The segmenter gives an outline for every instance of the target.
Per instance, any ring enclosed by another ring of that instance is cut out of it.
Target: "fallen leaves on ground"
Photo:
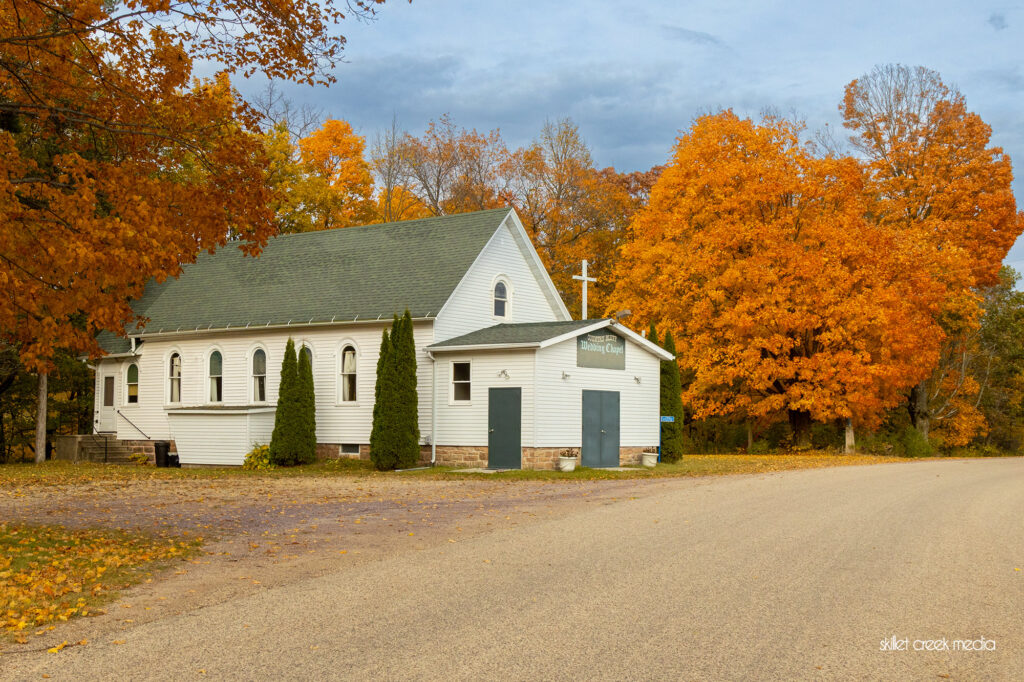
[[[84,529],[72,530],[57,526],[34,526],[0,523],[0,629],[15,636],[25,629],[89,614],[96,604],[112,597],[115,591],[144,577],[139,569],[152,563],[184,556],[192,552],[195,543],[169,539],[153,539],[140,534]],[[67,642],[49,650],[55,653],[65,647]]]

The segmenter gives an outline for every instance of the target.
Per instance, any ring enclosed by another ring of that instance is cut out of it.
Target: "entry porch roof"
[[[490,350],[544,348],[576,337],[582,334],[607,328],[628,339],[664,361],[673,360],[674,356],[623,325],[611,319],[590,319],[584,320],[499,324],[439,342],[427,347],[429,352],[461,352],[477,350]]]

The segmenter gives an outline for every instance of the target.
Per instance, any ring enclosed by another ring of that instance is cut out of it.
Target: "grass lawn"
[[[440,466],[397,472],[376,472],[368,461],[342,459],[294,467],[252,471],[234,467],[191,469],[158,469],[151,466],[56,462],[51,461],[41,465],[29,464],[0,465],[0,488],[40,485],[68,485],[139,480],[214,480],[222,478],[260,478],[350,476],[382,477],[467,478],[538,480],[578,480],[619,479],[740,474],[835,466],[873,464],[885,462],[904,461],[896,458],[864,455],[841,455],[819,452],[802,454],[744,455],[690,455],[675,463],[662,463],[652,470],[639,468],[627,471],[612,471],[579,467],[573,472],[519,470],[494,473],[459,473],[453,468]]]
[[[142,535],[106,530],[71,530],[58,526],[32,526],[0,522],[0,631],[20,642],[24,642],[32,635],[40,636],[53,629],[54,623],[95,611],[98,606],[115,598],[118,590],[146,579],[154,569],[162,567],[170,560],[187,556],[196,549],[195,543],[169,539],[154,539]]]

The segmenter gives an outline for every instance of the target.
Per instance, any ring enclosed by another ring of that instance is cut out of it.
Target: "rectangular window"
[[[107,407],[114,407],[114,384],[115,378],[112,376],[104,377],[103,406]]]
[[[360,444],[341,444],[341,454],[350,455],[360,455]]]
[[[471,401],[471,363],[467,362],[454,362],[452,368],[453,401]]]

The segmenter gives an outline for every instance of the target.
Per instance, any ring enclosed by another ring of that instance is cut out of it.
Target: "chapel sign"
[[[625,342],[623,338],[615,334],[602,331],[577,336],[577,366],[581,367],[625,370]]]

